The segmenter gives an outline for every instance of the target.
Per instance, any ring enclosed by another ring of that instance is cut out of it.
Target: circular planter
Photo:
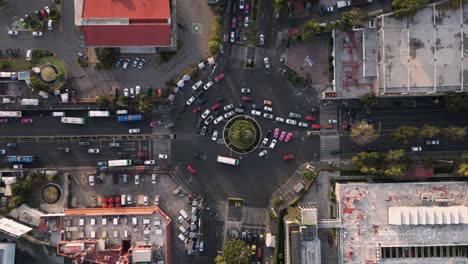
[[[51,64],[45,64],[41,66],[40,67],[40,72],[38,75],[38,76],[41,81],[50,85],[56,83],[58,79],[56,77],[59,72],[58,68],[55,65]]]
[[[56,184],[52,183],[48,183],[50,184],[47,184],[42,188],[40,193],[42,201],[45,203],[49,204],[53,204],[57,202],[61,199],[62,192],[61,187]]]
[[[227,122],[225,126],[223,131],[223,135],[226,146],[234,152],[241,154],[247,154],[256,149],[259,144],[261,140],[261,132],[260,125],[252,117],[244,115],[240,115],[233,118]]]

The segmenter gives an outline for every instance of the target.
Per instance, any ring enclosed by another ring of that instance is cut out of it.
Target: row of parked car
[[[116,68],[120,68],[121,66],[124,70],[128,70],[128,69],[130,65],[134,68],[143,69],[144,65],[145,65],[146,61],[144,58],[140,58],[136,57],[132,62],[130,58],[129,60],[128,58],[124,60],[122,57],[119,57],[116,62],[115,65]]]

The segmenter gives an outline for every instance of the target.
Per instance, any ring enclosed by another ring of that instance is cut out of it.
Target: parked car
[[[207,116],[208,118],[208,116],[210,113],[211,112],[210,109],[206,109],[201,116],[204,120]]]
[[[138,65],[138,69],[142,69],[143,68],[146,61],[143,57],[139,62]]]
[[[215,126],[216,125],[222,121],[223,119],[224,121],[224,119],[223,115],[218,116],[214,121]]]
[[[210,81],[208,82],[203,86],[204,90],[208,90],[213,84],[213,83],[214,82]]]
[[[270,68],[270,65],[269,60],[266,56],[264,59],[265,68],[268,69]]]
[[[414,152],[418,152],[422,151],[422,147],[418,146],[416,147],[411,147],[411,151]]]
[[[221,73],[215,77],[215,81],[217,81],[217,82],[221,80],[225,77],[224,73]]]
[[[198,105],[200,105],[200,106],[206,103],[208,99],[205,97],[200,97],[202,98],[198,98],[195,103]]]
[[[161,159],[168,159],[168,155],[166,154],[158,154],[158,158]]]
[[[244,9],[245,5],[245,0],[239,0],[239,9]]]
[[[120,68],[120,66],[121,66],[123,62],[123,58],[121,57],[119,57],[116,62],[115,66],[116,68]]]
[[[199,81],[195,83],[192,87],[192,88],[195,92],[199,87],[203,85],[203,81],[201,80],[199,80]]]
[[[280,117],[276,117],[275,120],[276,122],[280,122],[284,123],[285,121],[285,119]]]
[[[298,122],[298,126],[301,127],[307,128],[308,126],[308,124],[304,122]]]
[[[273,112],[273,108],[272,108],[268,106],[264,106],[263,110],[264,108],[264,111]]]
[[[6,154],[6,150],[4,149],[0,149],[0,155],[5,155]]]
[[[199,106],[196,107],[192,109],[192,113],[196,114],[197,113],[201,111],[201,107]]]
[[[291,118],[295,118],[299,119],[303,116],[302,115],[297,113],[291,112],[289,114],[290,119]]]
[[[33,123],[33,119],[31,118],[22,118],[21,121],[21,123],[25,124],[29,124]]]
[[[215,118],[211,115],[209,116],[208,116],[204,122],[206,125],[209,125],[214,119]]]
[[[306,115],[305,118],[307,121],[316,121],[316,118],[315,117]]]
[[[132,64],[132,67],[136,68],[137,67],[140,60],[138,57],[136,58],[135,59]]]
[[[330,119],[329,118],[328,123],[332,124],[336,124],[337,122],[337,120],[335,119]]]
[[[426,140],[425,143],[427,145],[438,145],[440,144],[439,140],[435,139],[436,140]]]
[[[43,18],[39,11],[35,11],[35,14],[38,20],[41,21],[43,20]]]
[[[278,129],[280,128],[275,128],[273,137],[276,139],[277,138],[278,138],[280,130]]]
[[[229,105],[224,106],[223,110],[224,108],[224,112],[225,111],[232,109],[234,107],[233,104],[229,104]]]
[[[251,89],[247,88],[241,88],[241,93],[251,93]]]
[[[88,60],[88,58],[87,54],[81,53],[83,52],[78,52],[78,56],[84,60],[86,60],[84,61]]]
[[[94,149],[90,148],[92,149],[88,149],[88,153],[95,154],[96,154],[100,153],[100,149]]]
[[[129,69],[128,68],[129,63],[130,65],[130,59],[127,59],[124,61],[123,68],[125,70]]]
[[[144,163],[144,165],[155,165],[156,164],[155,160],[145,160]]]
[[[261,144],[262,146],[266,146],[269,140],[269,138],[267,137],[265,137],[262,142]]]
[[[235,42],[235,33],[236,32],[232,31],[230,33],[230,42],[233,43]]]
[[[8,30],[8,34],[14,36],[18,35],[18,31],[14,31],[10,30],[9,32]]]
[[[27,13],[24,17],[24,21],[28,23],[30,23],[32,19],[31,18]]]
[[[333,124],[325,124],[322,126],[326,129],[332,129],[333,128]]]
[[[245,16],[244,25],[245,28],[248,28],[249,22],[249,17],[247,16]]]
[[[268,151],[266,150],[261,151],[258,155],[260,157],[262,157],[266,155]]]
[[[334,8],[331,6],[323,6],[323,7],[319,9],[320,14],[325,14],[330,13],[334,11]]]
[[[195,97],[193,96],[192,96],[187,100],[186,105],[189,106],[195,101]]]
[[[108,164],[108,162],[106,161],[99,161],[97,164],[97,166],[101,167],[102,166],[107,166]]]
[[[150,154],[146,151],[139,151],[141,152],[137,152],[136,155],[138,157],[148,157],[149,155]]]
[[[259,111],[255,110],[251,110],[251,114],[253,115],[260,116],[263,114]]]
[[[159,126],[161,125],[161,121],[155,120],[156,121],[151,121],[150,123],[150,127],[154,127]]]
[[[141,86],[137,85],[135,88],[135,93],[137,97],[140,93],[141,91]]]
[[[311,128],[317,130],[321,129],[321,125],[319,124],[313,124],[312,123]]]
[[[234,111],[231,111],[224,114],[224,119],[227,119],[235,115]]]
[[[32,34],[34,36],[42,36],[43,35],[42,31],[33,31]]]
[[[188,165],[187,168],[187,170],[191,173],[195,175],[195,173],[196,175],[198,171],[190,165]]]
[[[219,97],[215,99],[218,101],[216,102],[221,102],[226,101],[227,98],[225,97]]]
[[[246,102],[250,101],[253,101],[253,98],[251,97],[245,96],[243,96],[241,97],[242,101],[248,101]]]
[[[282,131],[281,135],[280,133],[279,141],[283,141],[286,135],[286,131]]]
[[[292,125],[296,125],[297,123],[297,121],[292,119],[286,119],[286,124]]]
[[[43,7],[40,11],[40,13],[42,17],[47,19],[48,18],[48,14]]]
[[[269,146],[270,149],[274,149],[275,145],[276,145],[277,141],[276,139],[272,139],[272,140]]]
[[[216,130],[215,129],[212,135],[212,141],[216,141],[218,136],[218,131]]]
[[[236,21],[237,23],[236,17],[232,17],[231,22],[231,26],[234,30],[236,27]]]
[[[285,143],[286,141],[286,143],[290,141],[290,140],[293,136],[294,135],[290,132],[289,132],[286,137],[284,141]]]
[[[140,133],[140,129],[138,128],[132,128],[134,129],[129,129],[129,134],[139,134]]]
[[[210,108],[213,112],[214,111],[220,108],[221,107],[221,103],[217,103]]]
[[[294,159],[294,155],[292,154],[287,154],[289,155],[284,155],[283,158],[283,160],[290,160]]]
[[[129,90],[130,89],[126,88],[124,90],[124,97],[129,97]]]
[[[200,132],[200,136],[205,136],[207,129],[207,127],[205,126],[203,126]]]
[[[274,116],[272,114],[268,113],[264,113],[263,116],[264,118],[273,120],[274,118]]]
[[[271,108],[272,104],[272,101],[270,100],[264,100],[263,103],[265,106],[270,106]]]

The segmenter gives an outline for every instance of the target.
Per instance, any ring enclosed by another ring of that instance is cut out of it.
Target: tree
[[[372,142],[376,140],[379,136],[377,132],[375,130],[372,125],[364,121],[363,121],[357,125],[353,125],[351,132],[351,138],[354,143],[360,145],[364,145]]]
[[[143,113],[146,112],[150,111],[152,109],[153,105],[151,101],[147,95],[145,94],[139,94],[138,98],[138,111]]]
[[[319,171],[315,170],[313,171],[308,169],[304,169],[301,173],[303,179],[311,181],[315,180],[315,178],[319,175]]]
[[[380,153],[376,152],[361,152],[352,157],[352,162],[353,164],[359,167],[375,167],[382,162],[382,157]]]
[[[443,99],[444,104],[446,109],[451,112],[459,112],[464,111],[468,109],[468,95],[465,93],[457,93],[451,92],[446,95]]]
[[[60,12],[56,9],[51,9],[50,12],[49,17],[50,15],[50,18],[54,21],[58,21],[58,20],[60,17]]]
[[[457,171],[457,175],[458,174],[461,176],[468,177],[468,163],[462,163],[459,167]]]
[[[446,138],[454,140],[463,141],[466,133],[466,128],[464,127],[457,127],[451,126],[447,128],[442,129]]]
[[[277,197],[273,197],[270,202],[271,202],[271,204],[275,207],[279,207],[281,204],[282,206],[283,200]]]
[[[405,157],[405,152],[403,149],[400,149],[396,150],[389,150],[388,154],[386,156],[386,160],[390,163],[398,164],[398,163],[402,162]]]
[[[396,16],[401,17],[406,17],[415,15],[419,6],[425,3],[425,0],[393,0],[391,4],[391,7],[393,11],[394,11]]]
[[[97,48],[96,47],[95,52],[100,64],[102,65],[103,69],[107,69],[107,70],[112,68],[116,60],[116,56],[114,50],[110,48]]]
[[[100,95],[95,97],[95,104],[99,107],[108,107],[110,104],[110,98],[107,96],[104,95]]]
[[[0,7],[6,4],[5,0],[0,0]]]
[[[7,70],[10,66],[11,65],[7,62],[1,62],[0,65],[0,70]]]
[[[377,98],[375,93],[373,92],[365,94],[361,97],[360,102],[361,104],[369,109],[373,109],[377,104]]]
[[[320,25],[317,21],[313,20],[309,20],[309,21],[305,23],[302,27],[302,39],[305,41],[309,40],[316,34],[320,32]]]
[[[223,253],[215,258],[215,262],[218,264],[248,264],[251,256],[251,253],[247,245],[244,241],[240,240],[231,240],[226,243],[223,249]]]
[[[403,175],[404,173],[403,168],[400,166],[396,166],[392,165],[394,166],[389,166],[388,168],[384,170],[384,174],[387,176],[392,177],[398,177]]]
[[[363,21],[367,19],[367,15],[363,13],[360,9],[355,8],[350,11],[344,12],[341,13],[341,16],[338,22],[339,29],[340,28],[346,31],[347,31],[351,30],[353,26],[357,25],[362,24]]]
[[[287,209],[287,213],[284,218],[284,219],[290,221],[295,221],[300,218],[302,213],[300,209],[297,207],[290,207]]]
[[[208,43],[208,45],[209,49],[212,55],[217,54],[220,50],[220,44],[219,42],[214,40],[210,40]]]
[[[409,140],[412,138],[417,136],[419,132],[419,131],[416,127],[412,126],[401,126],[397,128],[393,134],[393,140],[403,144],[408,144]]]
[[[439,127],[429,125],[425,124],[427,125],[424,125],[419,134],[420,138],[425,139],[429,139],[434,138],[439,135],[440,135],[441,131]]]
[[[126,105],[130,104],[131,100],[129,97],[124,97],[126,96],[121,95],[118,100],[120,105]]]

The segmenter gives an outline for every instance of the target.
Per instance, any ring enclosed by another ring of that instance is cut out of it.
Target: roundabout
[[[42,201],[48,204],[53,204],[57,202],[61,199],[62,194],[62,190],[61,189],[58,185],[53,183],[49,183],[43,187],[40,193],[40,194]]]
[[[260,126],[256,120],[249,116],[244,115],[240,115],[233,118],[226,123],[223,133],[225,144],[229,149],[236,153],[241,154],[247,154],[251,152],[256,149],[260,142],[261,138],[261,130]]]

